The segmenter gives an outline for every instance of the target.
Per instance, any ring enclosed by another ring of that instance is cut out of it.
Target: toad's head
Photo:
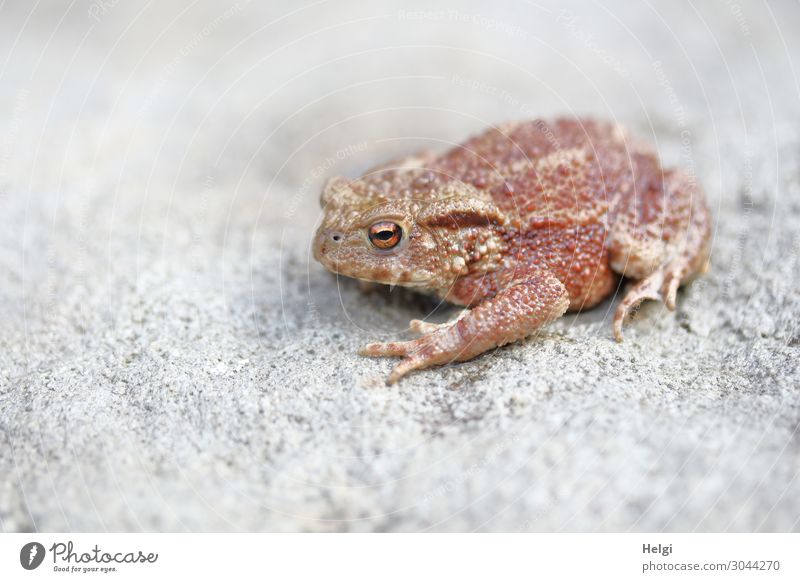
[[[420,198],[371,194],[370,190],[343,178],[332,178],[325,186],[321,198],[324,215],[313,244],[315,258],[332,272],[362,280],[386,284],[428,288],[444,288],[452,284],[457,278],[470,272],[470,264],[490,262],[498,257],[500,242],[498,227],[507,222],[492,202],[486,200],[471,186],[459,183],[438,184],[435,190]]]

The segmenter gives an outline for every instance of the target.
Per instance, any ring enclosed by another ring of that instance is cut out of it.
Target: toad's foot
[[[646,220],[637,204],[641,204],[638,195],[627,199],[620,208],[610,239],[610,256],[612,268],[621,274],[638,281],[628,292],[616,311],[613,327],[617,341],[622,341],[622,329],[625,318],[645,299],[661,300],[670,311],[675,309],[677,291],[680,286],[707,269],[710,250],[711,218],[707,205],[692,177],[680,171],[665,171],[664,176],[664,193],[657,189],[656,194],[665,206],[665,213],[647,213],[650,218]]]
[[[616,310],[613,326],[616,341],[622,341],[623,337],[622,330],[623,324],[628,315],[633,311],[646,299],[661,300],[670,311],[675,311],[677,291],[682,281],[688,275],[690,268],[686,261],[677,260],[662,268],[655,271],[645,278],[635,284],[627,293],[625,297]]]
[[[414,319],[409,322],[409,327],[410,331],[418,335],[424,335],[435,331],[438,329],[444,328],[451,325],[469,313],[469,310],[464,309],[457,318],[452,321],[440,324],[428,322],[423,320]]]
[[[414,333],[420,335],[428,334],[444,327],[451,324],[446,323],[442,324],[431,323],[421,320],[415,319],[410,321],[409,325],[409,329]]]
[[[456,361],[466,361],[488,350],[525,337],[564,313],[569,305],[569,299],[562,283],[547,272],[527,273],[491,299],[464,313],[456,321],[444,324],[432,324],[415,320],[411,325],[412,330],[423,333],[423,337],[408,341],[369,344],[359,351],[361,355],[403,357],[402,361],[396,365],[388,379],[388,383],[392,384],[411,371]]]
[[[456,323],[438,325],[421,322],[420,329],[425,328],[433,331],[425,331],[423,336],[414,340],[406,341],[368,344],[359,351],[359,355],[372,356],[389,356],[402,357],[403,359],[393,370],[388,379],[387,383],[392,384],[409,372],[415,370],[471,357],[461,357],[469,351],[469,346],[460,335]]]

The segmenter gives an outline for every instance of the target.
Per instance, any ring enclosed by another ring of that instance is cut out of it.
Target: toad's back
[[[517,258],[541,265],[555,273],[567,285],[573,309],[591,306],[606,297],[615,285],[610,270],[637,279],[645,278],[660,266],[683,254],[687,272],[695,272],[706,258],[710,221],[704,200],[692,178],[680,172],[663,169],[655,152],[646,144],[631,139],[619,125],[591,120],[562,119],[550,123],[540,120],[503,126],[486,131],[436,159],[431,166],[442,179],[464,181],[490,197],[495,204],[517,220]]]
[[[438,195],[448,182],[466,183],[475,188],[476,194],[490,199],[506,214],[519,220],[521,226],[583,224],[602,220],[607,226],[624,219],[626,227],[661,224],[663,237],[668,241],[689,222],[692,208],[690,193],[669,191],[678,174],[663,169],[654,150],[643,142],[631,139],[620,125],[596,120],[560,119],[550,122],[539,120],[506,124],[491,128],[438,156],[428,153],[410,157],[378,167],[351,184],[363,199],[412,198],[422,200]]]
[[[664,174],[653,151],[641,143],[631,141],[621,127],[611,123],[588,120],[561,119],[550,123],[540,120],[502,126],[488,130],[438,158],[431,166],[442,178],[462,180],[489,194],[495,203],[506,212],[517,216],[522,223],[577,224],[596,221],[608,213],[625,212],[628,206],[623,200],[638,198],[643,220],[649,221],[662,212]]]

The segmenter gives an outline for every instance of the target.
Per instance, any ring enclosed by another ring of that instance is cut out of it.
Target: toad
[[[369,282],[410,287],[467,308],[457,319],[441,325],[414,319],[409,324],[417,339],[365,345],[361,355],[401,357],[387,381],[392,384],[411,371],[471,358],[499,346],[525,338],[570,310],[590,309],[615,292],[621,275],[632,282],[616,310],[612,330],[621,342],[623,321],[645,299],[659,300],[674,311],[678,288],[708,267],[711,218],[702,190],[692,175],[677,169],[663,168],[653,147],[632,137],[616,123],[583,119],[556,119],[512,123],[494,127],[441,154],[424,152],[376,167],[357,179],[330,178],[320,195],[324,214],[312,245],[315,258],[334,273]]]

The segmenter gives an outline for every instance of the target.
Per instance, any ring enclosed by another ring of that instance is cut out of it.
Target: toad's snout
[[[313,245],[313,252],[315,259],[331,270],[335,270],[336,256],[341,247],[344,237],[342,232],[334,229],[320,228],[316,233]]]

